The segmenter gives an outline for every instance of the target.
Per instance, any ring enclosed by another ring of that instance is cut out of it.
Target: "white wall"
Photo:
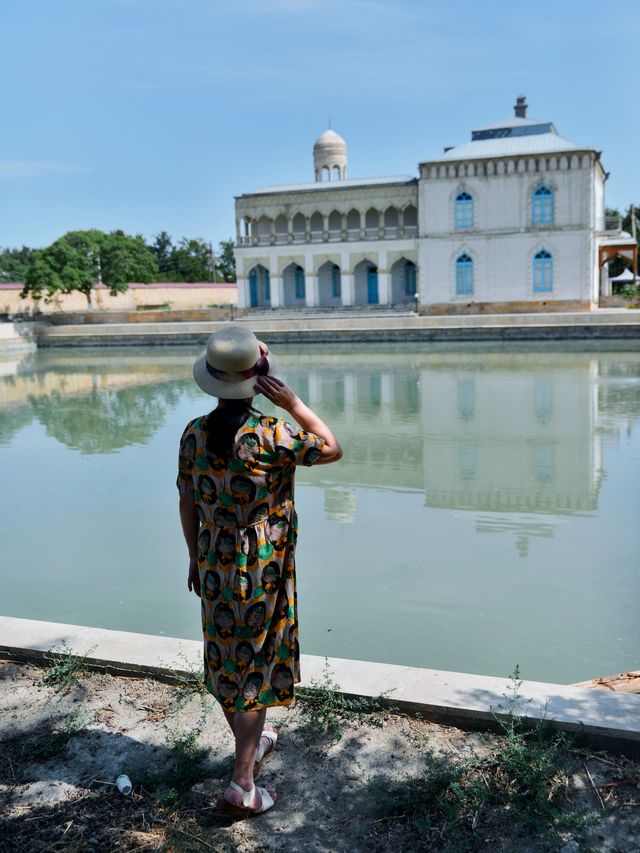
[[[498,238],[494,235],[474,235],[434,238],[419,242],[419,274],[420,301],[423,305],[448,303],[465,304],[473,302],[496,302],[570,300],[589,301],[592,285],[589,264],[591,254],[589,233],[585,231],[552,232],[503,234]],[[533,293],[532,260],[534,254],[543,247],[553,255],[553,292]],[[474,260],[474,295],[455,295],[455,260],[465,250]]]
[[[420,233],[419,264],[419,290],[421,304],[488,302],[545,302],[559,300],[592,301],[594,292],[593,224],[604,201],[595,190],[601,170],[589,153],[567,156],[560,155],[543,158],[515,158],[493,162],[470,162],[466,164],[422,164],[419,188]],[[531,193],[542,182],[554,189],[554,225],[537,226],[531,223]],[[554,287],[552,292],[533,293],[532,257],[541,247],[552,253],[554,265]],[[474,258],[474,294],[456,296],[455,291],[455,260],[464,250]],[[455,229],[454,224],[454,199],[463,189],[474,197],[474,226],[468,229]]]

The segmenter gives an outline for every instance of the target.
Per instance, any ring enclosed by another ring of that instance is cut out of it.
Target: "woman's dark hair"
[[[233,455],[235,434],[246,422],[250,416],[258,416],[262,414],[252,407],[248,399],[229,399],[207,416],[205,429],[206,435],[206,450],[209,455],[225,459]]]

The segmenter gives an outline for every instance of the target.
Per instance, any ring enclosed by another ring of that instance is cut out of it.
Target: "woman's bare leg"
[[[230,712],[223,708],[223,712],[232,732],[235,734],[235,720],[239,712]],[[261,730],[268,729],[272,731],[276,729],[270,724],[264,722]],[[269,738],[263,738],[264,742],[263,746],[267,749],[270,743]],[[261,739],[259,734],[256,749],[260,744]]]
[[[256,712],[234,712],[233,729],[236,743],[234,768],[232,780],[246,791],[250,791],[253,787],[253,771],[257,748],[264,725],[266,714],[266,708]],[[225,793],[225,797],[231,804],[242,805],[240,795],[229,787]],[[260,795],[256,792],[255,797],[248,807],[255,808],[260,808]],[[270,792],[274,798],[276,793]]]

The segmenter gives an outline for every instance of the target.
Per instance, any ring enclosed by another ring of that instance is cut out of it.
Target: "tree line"
[[[201,239],[183,238],[175,243],[167,232],[162,231],[148,244],[141,235],[131,236],[118,229],[108,233],[93,229],[68,232],[44,249],[35,249],[24,246],[19,249],[5,249],[0,252],[0,282],[17,282],[23,284],[22,296],[50,299],[56,295],[75,291],[83,293],[91,305],[94,286],[101,284],[109,288],[112,295],[126,291],[130,282],[222,282],[235,281],[235,263],[232,239],[221,241],[215,254],[211,244]]]

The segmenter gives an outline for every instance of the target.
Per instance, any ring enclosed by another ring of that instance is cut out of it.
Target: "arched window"
[[[531,221],[533,225],[553,224],[554,220],[554,192],[548,185],[542,184],[536,188],[532,194],[531,205]]]
[[[553,290],[553,257],[547,250],[542,249],[533,257],[533,292],[548,292]]]
[[[474,263],[472,258],[468,254],[464,253],[456,259],[455,266],[455,290],[457,295],[473,294],[474,290]]]
[[[466,191],[462,191],[456,196],[454,206],[454,225],[456,229],[470,228],[474,227],[474,201],[472,196]]]

